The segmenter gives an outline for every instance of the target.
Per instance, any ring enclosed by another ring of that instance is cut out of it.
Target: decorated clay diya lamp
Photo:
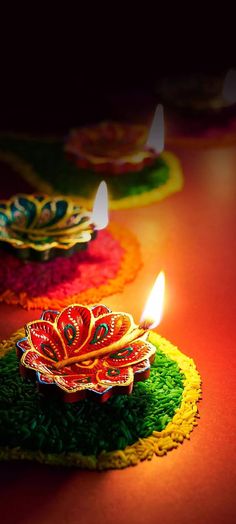
[[[159,155],[163,147],[158,147],[158,136],[155,143],[155,147],[147,140],[148,130],[146,126],[141,125],[113,122],[103,122],[96,125],[73,130],[69,135],[65,145],[65,149],[67,156],[73,160],[80,169],[87,169],[91,171],[114,175],[131,172],[137,172],[154,163]],[[161,132],[163,135],[163,128]]]
[[[107,224],[99,226],[94,220],[96,216],[74,202],[69,198],[63,196],[54,196],[18,194],[8,200],[0,201],[0,246],[9,249],[19,257],[25,260],[32,260],[46,261],[58,256],[69,256],[79,250],[86,249],[91,240],[95,238],[97,229],[102,229]],[[104,213],[106,214],[107,207],[104,202]],[[101,205],[98,201],[98,208],[101,212]]]
[[[170,112],[183,120],[182,125],[184,125],[184,118],[188,127],[197,129],[210,123],[222,124],[236,114],[236,70],[231,69],[225,74],[196,74],[181,76],[174,78],[165,78],[160,81],[157,87],[157,93],[158,97],[165,105]]]
[[[62,312],[48,310],[44,312],[40,320],[31,322],[26,325],[26,336],[17,342],[17,353],[20,360],[20,373],[24,376],[33,378],[37,380],[39,390],[43,393],[51,395],[57,394],[63,401],[74,402],[87,398],[91,398],[100,402],[106,402],[112,395],[121,394],[131,394],[134,382],[148,378],[150,373],[150,365],[154,359],[156,348],[148,340],[148,330],[154,327],[159,323],[164,291],[164,274],[160,273],[151,294],[139,325],[135,324],[131,315],[127,313],[113,312],[104,305],[85,306],[78,304],[74,304],[65,308]],[[150,303],[153,309],[154,302],[156,311],[155,321],[150,311]]]

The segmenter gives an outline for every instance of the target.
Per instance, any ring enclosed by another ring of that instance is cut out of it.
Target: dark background
[[[212,11],[208,20],[198,4],[185,11],[185,17],[181,16],[178,5],[177,16],[173,11],[171,6],[167,6],[166,13],[145,4],[134,6],[132,12],[121,11],[115,2],[103,16],[100,5],[96,12],[93,5],[88,5],[86,16],[81,10],[81,4],[76,12],[67,12],[64,5],[60,11],[58,6],[51,16],[35,6],[30,20],[13,9],[6,23],[1,19],[0,29],[2,38],[1,53],[0,116],[0,130],[17,131],[64,132],[71,126],[94,122],[108,118],[127,118],[131,115],[137,117],[143,106],[154,107],[156,102],[155,87],[160,78],[171,75],[174,79],[183,74],[191,75],[196,72],[204,72],[208,73],[225,71],[234,65],[235,57],[234,31],[229,28],[230,13],[224,18],[220,9]]]

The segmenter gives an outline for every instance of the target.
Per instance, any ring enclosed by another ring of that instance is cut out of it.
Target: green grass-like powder
[[[147,167],[138,172],[115,175],[110,176],[102,173],[95,173],[86,169],[80,170],[77,167],[72,161],[68,161],[63,150],[65,144],[61,140],[48,142],[42,139],[29,140],[11,137],[0,137],[0,150],[14,154],[32,166],[34,170],[41,179],[51,184],[55,190],[65,195],[70,194],[78,195],[89,199],[93,193],[97,188],[101,180],[105,180],[108,183],[109,191],[113,198],[118,199],[133,195],[141,194],[165,184],[169,176],[169,168],[162,158],[158,158],[155,163],[151,167]]]
[[[26,450],[41,450],[46,453],[75,452],[80,452],[85,455],[98,455],[102,450],[111,451],[124,448],[142,438],[149,436],[155,430],[160,431],[164,429],[171,420],[176,410],[180,405],[182,396],[184,375],[180,371],[177,364],[158,349],[149,379],[135,384],[132,395],[122,395],[113,397],[104,404],[99,404],[90,400],[86,400],[72,404],[66,404],[54,399],[50,400],[46,399],[38,392],[36,383],[21,378],[19,374],[19,367],[14,348],[0,360],[0,446],[8,446],[12,448],[18,446]]]

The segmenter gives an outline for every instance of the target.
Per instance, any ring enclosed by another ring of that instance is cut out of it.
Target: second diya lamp
[[[150,142],[146,125],[131,124],[119,122],[104,122],[94,125],[82,128],[72,130],[67,139],[65,145],[65,151],[68,157],[75,162],[79,169],[86,169],[98,173],[102,173],[111,175],[116,175],[135,172],[140,172],[146,167],[154,164],[164,147],[164,135],[163,112],[162,107],[158,107],[153,121],[152,128],[155,127],[155,139]]]
[[[78,304],[74,304],[61,311],[45,311],[40,320],[31,322],[26,325],[26,336],[17,342],[17,353],[20,360],[20,371],[23,376],[36,379],[40,391],[45,394],[56,395],[64,401],[73,402],[89,398],[103,402],[107,401],[112,395],[123,394],[131,394],[134,382],[148,378],[150,373],[150,366],[155,356],[156,347],[148,341],[149,329],[157,326],[160,321],[164,291],[164,274],[160,273],[157,279],[144,311],[139,325],[135,324],[131,315],[123,312],[113,312],[104,305],[85,306]]]
[[[7,200],[0,201],[0,246],[11,251],[15,255],[24,260],[48,261],[57,256],[69,256],[80,250],[84,250],[95,237],[98,229],[105,227],[108,221],[107,208],[107,195],[103,183],[99,188],[96,196],[93,213],[90,212],[74,202],[70,197],[57,196],[18,194]]]

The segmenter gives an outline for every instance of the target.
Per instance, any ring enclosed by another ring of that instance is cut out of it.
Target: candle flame
[[[229,103],[229,104],[233,104],[236,103],[236,70],[234,69],[230,69],[227,73],[224,80],[222,95],[225,101]]]
[[[160,154],[164,149],[164,141],[165,137],[164,128],[164,111],[163,106],[162,104],[158,104],[156,109],[154,115],[151,126],[149,132],[146,144],[147,147],[154,150],[156,153]]]
[[[162,318],[164,298],[165,284],[165,275],[162,270],[157,277],[154,284],[147,301],[142,314],[140,321],[141,322],[140,326],[146,329],[152,329],[158,326]]]
[[[95,197],[92,214],[92,221],[94,222],[96,230],[100,230],[105,228],[108,224],[109,220],[108,211],[108,195],[107,186],[105,181],[102,181],[99,186]]]

